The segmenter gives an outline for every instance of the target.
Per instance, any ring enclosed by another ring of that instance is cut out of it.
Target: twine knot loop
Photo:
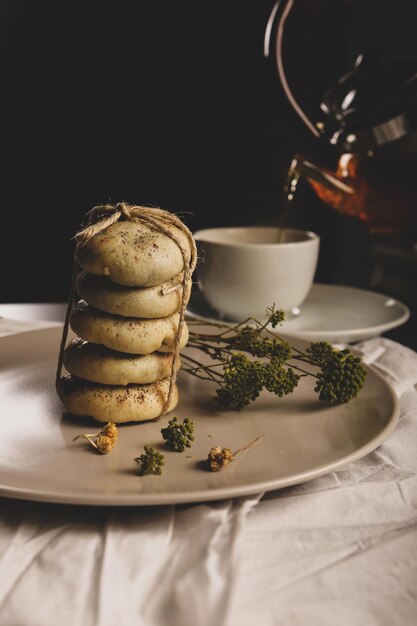
[[[132,215],[128,204],[121,202],[116,205],[115,208],[116,211],[120,211],[121,215],[127,220],[131,220],[132,219]]]

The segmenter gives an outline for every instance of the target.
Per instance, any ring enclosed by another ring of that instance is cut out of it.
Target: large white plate
[[[165,452],[165,467],[162,476],[138,477],[134,458],[141,453],[145,444],[161,447],[160,429],[169,421],[167,416],[157,422],[120,426],[119,443],[109,455],[100,456],[83,441],[71,442],[76,434],[101,430],[97,423],[65,416],[54,389],[54,373],[61,331],[55,327],[0,338],[0,385],[1,427],[0,448],[0,494],[11,497],[62,503],[102,505],[156,505],[213,500],[273,490],[313,479],[367,454],[377,447],[395,427],[398,417],[398,403],[390,387],[376,371],[370,369],[360,397],[345,405],[330,408],[317,400],[310,382],[304,379],[294,393],[282,400],[266,393],[251,407],[239,412],[217,412],[213,400],[213,386],[183,373],[179,376],[180,402],[175,414],[182,418],[189,417],[196,420],[196,439],[191,449],[183,453]],[[221,472],[211,473],[204,470],[202,464],[212,446],[219,445],[237,449],[262,434],[263,441],[241,455]]]
[[[312,341],[322,340],[331,342],[346,343],[358,341],[377,336],[406,322],[411,314],[406,305],[388,296],[374,292],[351,287],[315,283],[312,288],[307,298],[296,315],[286,320],[283,326],[278,330],[288,337],[297,337]],[[188,308],[188,314],[192,317],[212,322],[222,321],[231,324],[242,320],[232,320],[224,318],[209,305],[200,291],[196,290],[192,295]]]
[[[65,319],[66,304],[60,303],[5,303],[0,305],[0,317],[4,317],[13,320],[36,322],[55,322],[60,323]]]

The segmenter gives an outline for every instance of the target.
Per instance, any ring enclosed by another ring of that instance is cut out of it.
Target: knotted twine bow
[[[182,221],[175,215],[163,209],[129,204],[122,202],[115,205],[109,204],[95,206],[88,212],[82,229],[74,237],[78,247],[84,245],[93,237],[121,219],[148,224],[164,234],[175,242],[181,252],[183,263],[182,290],[180,312],[180,317],[174,343],[169,388],[166,401],[162,410],[161,415],[165,414],[169,407],[173,392],[176,375],[175,365],[179,357],[179,345],[185,321],[185,313],[187,302],[187,286],[197,263],[197,250],[192,234]],[[60,348],[56,376],[56,387],[58,390],[63,364],[63,357],[68,334],[69,322],[76,295],[76,279],[79,272],[79,266],[74,256],[74,263],[69,297]],[[168,227],[176,227],[186,235],[189,243],[189,250],[187,250],[175,234]]]

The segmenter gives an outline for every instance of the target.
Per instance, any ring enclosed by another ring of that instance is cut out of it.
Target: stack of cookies
[[[70,374],[61,379],[58,392],[68,412],[81,416],[90,416],[102,422],[110,421],[117,423],[154,419],[174,408],[178,401],[178,391],[174,382],[169,403],[166,407],[172,372],[174,344],[180,320],[184,260],[180,249],[175,241],[152,225],[135,221],[118,221],[76,248],[76,259],[82,270],[78,275],[76,287],[81,300],[72,309],[70,324],[77,337],[65,348],[64,365]],[[185,250],[191,254],[189,241],[185,233],[172,224],[168,229]],[[188,340],[188,329],[184,323],[178,347],[184,347]],[[191,291],[191,282],[187,286],[187,302]],[[179,368],[179,358],[173,367]]]

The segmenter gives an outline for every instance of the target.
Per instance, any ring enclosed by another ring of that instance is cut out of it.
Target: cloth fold
[[[107,626],[122,625],[183,626],[224,622],[236,573],[236,551],[238,538],[249,513],[259,502],[261,495],[201,505],[175,507],[152,507],[133,509],[96,509],[18,502],[3,500],[0,518],[0,625],[56,626],[57,623]]]
[[[390,340],[381,337],[356,344],[366,362],[375,366],[389,381],[400,400],[401,411],[398,426],[383,445],[365,457],[336,471],[308,483],[268,494],[249,517],[240,539],[239,573],[232,592],[229,626],[249,626],[256,622],[263,625],[314,626],[390,625],[412,626],[417,612],[417,389],[417,353]]]
[[[355,349],[359,350],[365,362],[376,366],[379,371],[384,374],[387,380],[393,388],[399,398],[406,392],[414,387],[417,383],[417,354],[409,348],[386,338],[378,337],[367,341],[361,342],[355,345]]]

